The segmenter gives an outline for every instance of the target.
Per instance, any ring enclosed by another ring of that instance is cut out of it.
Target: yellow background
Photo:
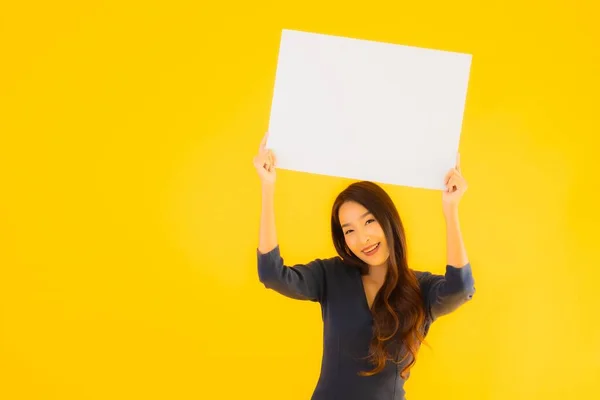
[[[471,53],[473,61],[460,148],[463,171],[471,185],[461,205],[462,228],[477,282],[474,301],[435,324],[428,339],[434,350],[424,347],[406,388],[410,399],[590,399],[599,397],[600,358],[598,234],[599,50],[598,6],[591,1],[538,1],[330,2],[125,2],[112,0],[101,2],[2,2],[0,15],[0,399],[309,399],[320,368],[322,326],[318,304],[285,299],[258,283],[255,254],[260,206],[259,182],[250,162],[267,127],[281,29],[286,28]],[[331,201],[350,181],[279,170],[276,215],[284,260],[292,264],[334,254],[328,227]],[[442,274],[445,262],[445,240],[439,192],[384,186],[395,199],[407,228],[410,266]]]

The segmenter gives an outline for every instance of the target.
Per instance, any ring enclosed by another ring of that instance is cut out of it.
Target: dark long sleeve
[[[323,351],[320,375],[311,399],[316,400],[342,399],[347,400],[405,400],[404,379],[400,376],[397,363],[389,362],[379,374],[371,377],[361,377],[358,372],[372,369],[372,364],[365,358],[373,336],[373,316],[366,303],[360,270],[346,263],[339,257],[318,260],[286,267],[278,246],[267,253],[257,252],[259,278],[265,287],[293,299],[317,301],[321,304],[324,325],[323,334]],[[474,285],[470,264],[460,268],[447,266],[445,275],[436,275],[429,272],[415,272],[427,306],[428,321],[449,313],[473,297]]]
[[[283,259],[280,254],[280,250],[279,245],[272,250],[264,254],[257,250],[258,273],[260,282],[264,284],[266,288],[272,289],[285,296],[294,299],[316,301],[321,302],[325,294],[325,269],[329,260],[316,259],[306,264],[298,264],[290,266],[286,266]]]
[[[429,272],[422,273],[420,279],[422,287],[431,319],[434,320],[442,316],[452,312],[471,299],[475,293],[474,280],[470,262],[461,268],[458,268],[450,265],[446,265],[446,271],[445,275],[436,275]]]

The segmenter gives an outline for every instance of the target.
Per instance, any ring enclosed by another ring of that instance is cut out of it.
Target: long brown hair
[[[409,370],[416,363],[416,356],[421,343],[426,343],[424,337],[425,312],[422,294],[415,274],[408,268],[404,228],[397,209],[388,194],[377,184],[367,181],[360,181],[352,184],[339,194],[334,202],[331,217],[331,228],[334,245],[339,256],[347,263],[360,269],[362,275],[368,274],[368,266],[349,249],[346,243],[339,219],[339,209],[345,202],[352,201],[360,204],[370,211],[382,227],[390,252],[385,280],[374,300],[371,310],[373,317],[373,337],[370,344],[368,358],[375,367],[370,371],[362,371],[359,375],[366,376],[375,375],[383,370],[388,360],[405,365],[400,374],[403,378],[407,378]],[[397,354],[388,354],[387,347],[405,349],[399,361],[395,361]]]

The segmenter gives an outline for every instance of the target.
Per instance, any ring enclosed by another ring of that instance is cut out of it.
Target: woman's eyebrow
[[[367,212],[360,216],[359,219],[361,219],[370,214],[372,213],[369,211],[367,211]],[[346,223],[341,225],[342,228],[348,226],[352,224],[350,223]]]

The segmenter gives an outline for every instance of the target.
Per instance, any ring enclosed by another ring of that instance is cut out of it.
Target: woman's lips
[[[364,255],[370,256],[374,255],[378,250],[380,246],[380,243],[375,244],[377,245],[371,246],[363,250],[362,251]]]

